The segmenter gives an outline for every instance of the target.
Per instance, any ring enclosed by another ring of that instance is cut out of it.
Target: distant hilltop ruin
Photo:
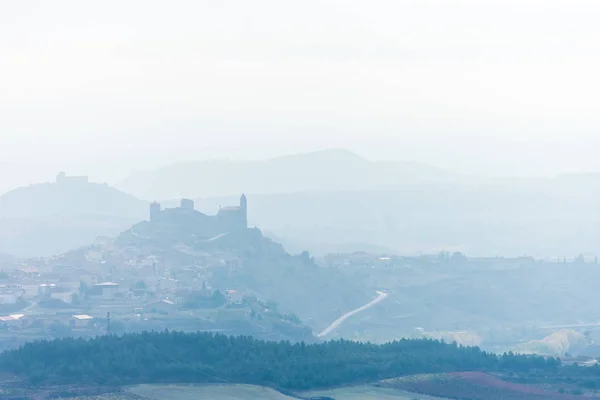
[[[56,183],[59,184],[85,184],[89,183],[89,179],[88,176],[67,176],[66,173],[61,171],[62,172],[59,172],[56,178]]]
[[[181,199],[180,206],[176,208],[172,208],[162,209],[160,203],[154,202],[150,204],[150,222],[153,224],[186,225],[193,224],[196,231],[200,227],[204,237],[209,237],[225,233],[231,233],[246,230],[248,226],[247,219],[247,198],[243,193],[240,198],[240,202],[238,206],[233,206],[221,207],[216,215],[212,216],[207,215],[195,210],[195,205],[193,200],[187,199]]]

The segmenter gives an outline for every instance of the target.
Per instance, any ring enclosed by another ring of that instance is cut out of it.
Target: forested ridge
[[[498,356],[484,352],[477,348],[463,347],[432,340],[402,340],[380,345],[340,340],[310,345],[260,341],[248,336],[230,337],[221,334],[166,332],[158,332],[105,336],[92,339],[64,339],[34,342],[0,355],[0,370],[23,377],[32,385],[65,384],[84,384],[117,385],[144,383],[191,383],[214,382],[258,384],[283,389],[300,390],[370,382],[409,374],[465,371],[512,372],[537,371],[544,374],[553,374],[560,366],[559,360],[528,356],[508,355]]]

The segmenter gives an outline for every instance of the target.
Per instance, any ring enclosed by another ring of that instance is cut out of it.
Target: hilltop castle
[[[67,176],[65,172],[59,172],[59,173],[56,178],[56,183],[60,185],[75,184],[84,184],[89,183],[89,179],[88,176]]]
[[[220,208],[217,214],[213,216],[209,216],[200,212],[195,209],[194,201],[189,199],[181,199],[180,206],[176,208],[162,209],[160,204],[156,202],[150,203],[150,222],[172,225],[185,226],[191,226],[195,232],[205,237],[211,237],[219,234],[237,232],[247,229],[247,198],[243,193],[240,199],[239,206],[229,206]]]

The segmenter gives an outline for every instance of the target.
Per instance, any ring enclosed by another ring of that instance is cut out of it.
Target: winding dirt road
[[[336,329],[345,321],[352,316],[365,310],[372,307],[386,298],[389,295],[386,293],[381,291],[377,291],[378,296],[375,299],[363,306],[347,313],[343,315],[332,323],[332,324],[323,331],[316,336],[320,337],[324,337],[328,335]]]

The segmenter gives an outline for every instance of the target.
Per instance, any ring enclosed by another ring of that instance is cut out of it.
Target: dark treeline
[[[218,382],[255,384],[284,389],[299,390],[370,382],[409,374],[466,371],[508,372],[521,374],[536,371],[545,375],[553,375],[560,367],[560,360],[537,357],[510,355],[498,356],[484,352],[477,348],[463,347],[431,340],[404,340],[378,345],[341,340],[312,345],[260,341],[250,337],[231,337],[206,333],[153,332],[118,336],[105,336],[87,340],[70,338],[51,341],[42,341],[26,344],[19,349],[5,352],[0,355],[0,369],[24,377],[31,385],[62,384],[85,384],[118,385],[144,383],[189,383]]]

